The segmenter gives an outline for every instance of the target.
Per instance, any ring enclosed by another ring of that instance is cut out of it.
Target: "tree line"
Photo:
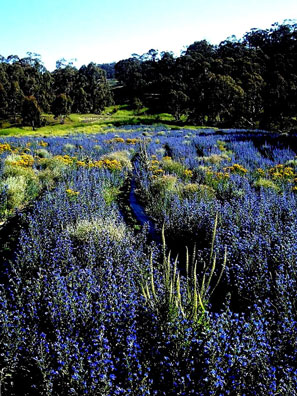
[[[106,76],[106,72],[95,63],[91,63],[86,66],[84,65],[78,69],[70,62],[67,62],[63,59],[56,62],[56,68],[53,72],[49,72],[44,66],[39,55],[29,52],[27,57],[23,58],[13,55],[6,57],[0,56],[0,120],[12,120],[12,122],[20,122],[24,125],[41,126],[43,121],[41,116],[42,112],[47,113],[53,113],[55,117],[64,116],[71,112],[78,113],[99,113],[107,106],[113,103],[112,95]]]
[[[289,130],[296,128],[297,104],[297,24],[288,21],[280,25],[275,23],[268,30],[252,29],[239,40],[233,36],[217,45],[212,45],[205,40],[194,42],[178,58],[168,51],[160,53],[153,49],[142,55],[133,54],[131,58],[122,60],[115,65],[115,76],[124,86],[123,97],[136,107],[143,104],[160,112],[168,112],[174,115],[176,120],[183,120],[199,125],[207,125],[225,127],[239,127]]]
[[[236,127],[290,130],[297,129],[297,23],[290,21],[281,24],[274,24],[268,29],[252,29],[240,39],[233,36],[217,45],[213,45],[205,40],[193,42],[181,55],[176,57],[170,52],[159,52],[153,49],[142,55],[133,54],[130,58],[114,63],[100,65],[91,63],[78,69],[63,59],[57,61],[55,70],[51,73],[45,68],[38,54],[30,53],[24,59],[14,55],[6,57],[0,56],[0,119],[20,120],[25,125],[41,126],[41,112],[52,112],[56,117],[70,113],[99,113],[107,106],[113,103],[119,104],[128,103],[135,109],[145,106],[154,112],[167,112],[173,115],[178,122],[224,127]],[[114,80],[111,85],[108,80]],[[118,85],[114,84],[116,78]]]

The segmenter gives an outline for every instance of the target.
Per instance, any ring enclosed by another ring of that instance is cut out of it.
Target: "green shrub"
[[[216,197],[215,190],[211,187],[207,185],[192,183],[188,183],[182,187],[182,196],[185,198],[192,198],[196,193],[198,197],[202,199],[213,199]]]
[[[19,166],[10,165],[9,161],[4,167],[2,177],[5,178],[10,177],[23,176],[27,179],[28,178],[32,178],[36,177],[36,175],[35,171],[31,168],[27,168]]]
[[[109,205],[113,202],[116,201],[117,198],[120,193],[119,187],[111,186],[107,186],[103,191],[103,196],[105,201],[107,205]]]
[[[258,189],[262,188],[267,189],[272,189],[276,191],[279,191],[279,187],[271,180],[263,178],[259,178],[254,184],[254,187]]]
[[[21,186],[26,184],[24,192],[25,192],[25,196],[22,198],[26,201],[33,199],[37,196],[40,191],[41,187],[39,180],[39,176],[38,172],[33,170],[32,168],[26,167],[9,165],[5,165],[3,172],[4,183],[9,184],[11,182],[13,186],[16,180],[20,180]],[[12,198],[12,202],[17,202],[19,198]],[[15,187],[13,187],[13,191],[15,190]],[[12,191],[12,196],[14,194]]]
[[[41,158],[39,161],[39,165],[41,168],[42,169],[46,169],[61,173],[63,170],[67,169],[67,164],[55,157],[50,157],[52,158]]]
[[[56,181],[59,180],[59,179],[61,175],[60,171],[56,168],[54,169],[46,169],[39,171],[38,175],[42,188],[46,188],[51,189],[54,187]]]
[[[162,169],[166,172],[174,174],[182,178],[183,178],[185,169],[186,169],[184,165],[182,163],[169,159],[171,160],[163,160],[162,163]]]
[[[171,192],[176,191],[176,189],[177,177],[172,175],[163,175],[163,176],[155,178],[152,183],[152,189],[153,193],[159,195],[163,195],[167,192]]]
[[[40,158],[50,158],[51,156],[51,155],[47,150],[43,148],[44,149],[37,149],[35,152],[36,155]]]

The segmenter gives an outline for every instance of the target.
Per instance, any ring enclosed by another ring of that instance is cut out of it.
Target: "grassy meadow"
[[[177,125],[172,115],[167,113],[149,114],[149,108],[143,108],[138,111],[130,109],[128,105],[108,106],[101,114],[71,114],[64,118],[63,125],[59,116],[56,120],[52,114],[43,114],[42,117],[46,123],[45,126],[37,128],[33,132],[32,127],[23,127],[12,126],[7,122],[3,122],[3,126],[0,130],[0,136],[52,136],[50,135],[61,136],[70,134],[93,133],[97,133],[113,126],[117,127],[125,125],[154,125],[161,124],[170,128],[177,129],[181,127]],[[198,127],[184,125],[183,127],[193,129]]]

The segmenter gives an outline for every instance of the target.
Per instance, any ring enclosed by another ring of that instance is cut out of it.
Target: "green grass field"
[[[31,127],[7,127],[0,129],[0,136],[46,136],[53,135],[58,136],[81,133],[97,133],[113,126],[134,125],[142,124],[147,125],[152,125],[161,124],[175,130],[182,127],[176,124],[173,116],[167,113],[151,114],[148,113],[148,108],[144,108],[139,111],[132,110],[126,105],[125,105],[107,107],[101,114],[71,114],[66,117],[63,124],[58,120],[54,119],[53,115],[47,114],[43,114],[43,117],[48,125],[38,128],[34,132]],[[192,129],[197,129],[197,126],[189,125],[183,125],[183,128]]]

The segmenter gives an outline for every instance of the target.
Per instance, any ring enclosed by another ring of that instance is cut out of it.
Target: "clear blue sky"
[[[272,23],[297,18],[297,0],[151,0],[147,1],[133,0],[1,0],[0,11],[0,54],[6,56],[13,54],[23,57],[29,51],[41,54],[45,66],[50,70],[55,69],[55,61],[63,57],[67,59],[77,58],[77,66],[93,61],[97,63],[111,62],[127,58],[133,53],[143,54],[152,48],[162,51],[174,51],[177,55],[186,46],[196,41],[204,39],[215,45],[234,34],[239,38],[252,28],[268,28]]]

